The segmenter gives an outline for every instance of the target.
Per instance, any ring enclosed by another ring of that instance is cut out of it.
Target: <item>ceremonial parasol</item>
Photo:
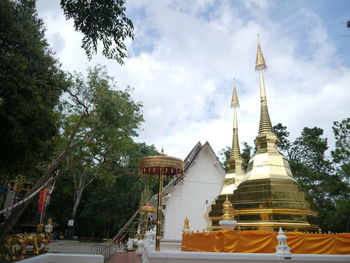
[[[158,200],[157,213],[156,236],[156,251],[160,251],[161,226],[162,216],[162,206],[163,184],[163,176],[174,176],[179,174],[183,175],[184,167],[183,161],[181,159],[165,155],[162,150],[162,154],[155,156],[151,156],[145,157],[141,159],[140,168],[140,174],[145,175],[158,175],[159,183]]]

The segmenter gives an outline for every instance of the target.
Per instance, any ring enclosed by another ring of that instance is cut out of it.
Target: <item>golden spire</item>
[[[261,50],[259,38],[259,34],[258,37],[257,51],[256,60],[256,64],[255,68],[260,74],[260,87],[261,109],[260,121],[259,130],[259,134],[265,132],[272,132],[272,127],[268,111],[266,96],[266,92],[265,88],[263,72],[267,67]]]
[[[259,34],[257,34],[258,39],[257,52],[256,61],[256,65],[255,69],[258,71],[259,70],[263,70],[267,68],[264,58],[263,54],[262,53],[260,45]]]
[[[266,152],[276,152],[277,150],[276,144],[280,143],[279,142],[276,136],[273,131],[271,121],[269,115],[266,96],[266,92],[265,88],[263,71],[267,68],[262,52],[259,40],[259,34],[258,37],[257,52],[255,69],[260,72],[260,93],[261,107],[259,129],[259,133],[255,141],[257,148],[257,153]]]
[[[234,77],[233,93],[231,103],[231,107],[235,108],[239,108],[240,107],[236,88],[236,82]]]
[[[239,108],[239,104],[237,92],[236,87],[235,78],[234,80],[233,93],[231,103],[231,108],[232,106],[234,110],[233,131],[232,149],[228,162],[229,169],[228,173],[234,173],[236,170],[236,160],[241,160],[240,149],[239,145],[238,132],[238,123],[237,112],[237,108]]]

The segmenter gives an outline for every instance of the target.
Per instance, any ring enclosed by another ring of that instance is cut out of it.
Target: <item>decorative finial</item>
[[[263,74],[263,70],[266,69],[266,65],[261,49],[260,44],[258,39],[257,52],[256,61],[256,65],[255,69],[259,71],[260,75],[260,90],[261,108],[261,112],[259,128],[259,134],[263,132],[272,132],[272,126],[269,115],[267,104],[266,93]]]
[[[236,161],[240,161],[241,159],[239,143],[238,132],[238,126],[237,109],[239,106],[239,102],[236,87],[235,79],[234,78],[234,83],[232,99],[231,104],[234,110],[233,119],[233,131],[232,148],[228,162],[229,171],[227,172],[231,173],[235,173],[236,171],[236,166],[239,165]]]
[[[260,43],[259,34],[257,34],[258,39],[257,48],[256,62],[256,66],[255,68],[257,71],[266,69],[267,67],[265,62],[264,57],[261,50]]]
[[[236,88],[236,82],[234,77],[233,89],[233,93],[231,103],[231,107],[235,108],[239,108],[240,104],[239,106],[239,102]]]
[[[165,155],[164,152],[164,147],[162,145],[161,154],[161,155]]]

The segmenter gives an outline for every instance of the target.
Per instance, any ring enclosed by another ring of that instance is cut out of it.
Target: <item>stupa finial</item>
[[[258,70],[263,70],[267,68],[264,58],[263,54],[262,53],[260,43],[260,38],[258,33],[257,35],[257,49],[256,64],[255,68],[258,72]]]
[[[237,93],[236,86],[236,81],[234,77],[233,86],[233,91],[231,103],[231,107],[235,108],[239,108],[240,107]]]
[[[240,153],[239,141],[238,134],[238,126],[237,109],[239,106],[239,102],[236,87],[236,83],[234,78],[234,80],[233,93],[231,102],[231,106],[232,106],[234,110],[233,127],[233,132],[232,147],[230,156],[228,162],[229,169],[229,173],[234,173],[236,170],[236,160],[240,160],[242,159]]]
[[[260,121],[259,130],[259,134],[263,132],[272,132],[272,127],[270,119],[267,105],[266,92],[265,88],[263,71],[267,68],[262,52],[260,45],[259,36],[258,34],[257,54],[256,57],[256,64],[255,68],[260,74],[260,87],[261,109]]]

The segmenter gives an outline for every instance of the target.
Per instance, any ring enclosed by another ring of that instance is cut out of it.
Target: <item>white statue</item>
[[[291,254],[289,246],[288,247],[286,240],[287,242],[287,237],[284,233],[281,227],[280,226],[277,238],[278,242],[278,244],[276,248],[276,254],[281,254],[279,255],[286,254]]]
[[[129,238],[127,244],[127,249],[128,251],[132,251],[133,250],[134,240],[133,238]]]

